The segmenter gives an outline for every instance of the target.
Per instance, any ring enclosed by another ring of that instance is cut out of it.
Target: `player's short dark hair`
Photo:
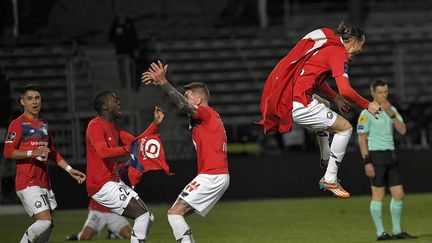
[[[210,97],[210,93],[208,88],[206,84],[202,82],[192,82],[184,86],[184,88],[186,91],[189,90],[197,90],[197,89],[202,91],[207,97],[208,98]]]
[[[375,91],[376,87],[381,86],[385,86],[389,84],[384,80],[382,79],[377,79],[375,80],[370,84],[370,88],[374,91]]]
[[[338,26],[335,31],[337,35],[341,36],[342,40],[344,41],[348,41],[352,38],[359,40],[363,40],[364,36],[364,32],[358,27],[354,25],[349,23],[345,23],[345,21],[341,21],[341,22]]]
[[[40,87],[34,84],[29,84],[25,86],[21,89],[20,95],[21,94],[22,95],[24,95],[29,91],[36,91],[40,93]]]
[[[112,95],[113,93],[112,91],[104,90],[105,91],[101,91],[96,94],[93,99],[93,103],[95,111],[99,114],[101,113],[103,105],[105,104],[107,99],[106,99],[108,95]]]

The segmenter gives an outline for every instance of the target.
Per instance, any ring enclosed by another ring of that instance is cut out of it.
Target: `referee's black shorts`
[[[402,181],[400,177],[400,173],[398,160],[395,154],[394,150],[385,150],[383,151],[369,151],[370,158],[375,170],[375,178],[371,179],[371,184],[376,187],[386,187],[384,186],[390,187],[400,185],[402,185]]]

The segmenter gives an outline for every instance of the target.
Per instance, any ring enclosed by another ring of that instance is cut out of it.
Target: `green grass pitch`
[[[325,198],[265,200],[249,201],[225,202],[218,203],[211,213],[205,218],[194,215],[187,219],[193,230],[195,240],[199,243],[235,243],[239,242],[256,243],[275,243],[279,242],[320,243],[352,243],[375,242],[375,231],[369,212],[369,196],[357,196],[349,199]],[[419,237],[417,240],[411,240],[407,242],[432,242],[432,194],[406,194],[402,226],[404,230]],[[66,235],[80,230],[87,216],[87,210],[57,210],[55,217],[55,227],[50,242],[65,242]],[[17,215],[0,215],[0,242],[18,242],[25,230],[32,222],[25,213]],[[166,217],[166,211],[170,205],[148,205],[155,215],[156,221],[150,233],[148,243],[156,243],[175,242]],[[391,222],[389,212],[389,197],[387,196],[384,203],[383,210],[384,224],[387,232],[391,233]],[[91,242],[128,242],[128,240],[104,240],[108,232],[104,231]]]

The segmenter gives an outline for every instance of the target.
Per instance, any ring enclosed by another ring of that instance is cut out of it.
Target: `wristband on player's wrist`
[[[26,153],[27,158],[30,158],[32,156],[33,152],[32,150],[28,150]]]
[[[365,165],[368,164],[372,163],[370,159],[369,155],[364,155],[363,158],[363,162]]]
[[[71,173],[69,172],[73,169],[69,164],[65,169],[66,172]]]

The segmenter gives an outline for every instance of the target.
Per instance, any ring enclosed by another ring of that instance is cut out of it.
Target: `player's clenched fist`
[[[367,109],[376,119],[377,117],[377,116],[381,107],[377,102],[373,101],[374,102],[370,102]]]
[[[154,114],[154,119],[153,121],[156,126],[160,126],[160,125],[162,122],[164,118],[165,114],[165,113],[160,107],[156,106],[155,105]]]

